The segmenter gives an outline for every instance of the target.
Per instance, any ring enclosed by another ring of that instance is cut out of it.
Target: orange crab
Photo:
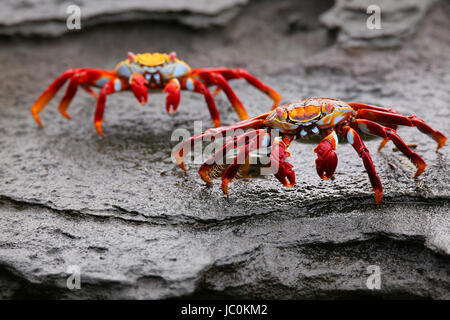
[[[214,124],[216,127],[220,126],[220,117],[213,97],[222,89],[242,121],[248,119],[247,111],[228,83],[228,80],[242,78],[255,87],[269,96],[274,101],[273,108],[277,106],[281,99],[280,94],[243,69],[213,68],[205,68],[193,69],[185,62],[177,58],[176,53],[152,53],[134,54],[130,52],[127,59],[119,63],[113,71],[97,69],[79,68],[69,69],[59,77],[44,91],[31,108],[31,113],[38,124],[42,127],[42,123],[39,117],[39,113],[54,96],[66,81],[70,79],[66,92],[59,105],[58,109],[65,118],[71,119],[67,112],[70,103],[80,86],[94,96],[97,100],[94,123],[99,136],[103,136],[102,125],[106,99],[107,95],[121,91],[131,90],[141,104],[147,104],[148,91],[153,92],[161,91],[168,93],[166,101],[166,109],[168,113],[176,112],[180,101],[180,90],[187,90],[203,94]],[[207,88],[215,84],[217,88],[213,96]],[[95,93],[92,87],[100,88],[99,96]]]
[[[185,171],[184,158],[193,148],[197,141],[206,140],[210,141],[224,136],[229,137],[220,150],[200,167],[199,172],[201,178],[210,185],[213,179],[221,177],[223,193],[228,194],[228,184],[234,177],[249,177],[251,153],[263,149],[264,156],[269,156],[270,165],[276,178],[285,186],[293,186],[295,182],[295,175],[292,165],[285,160],[292,155],[288,151],[289,144],[295,139],[300,139],[315,135],[324,137],[314,150],[317,154],[316,167],[318,175],[323,179],[329,179],[333,177],[339,161],[335,152],[338,144],[338,135],[343,136],[353,147],[362,160],[375,193],[375,201],[378,205],[382,200],[382,186],[368,150],[359,135],[366,134],[378,136],[384,139],[380,145],[379,150],[390,140],[394,143],[399,150],[417,167],[415,178],[422,174],[426,167],[425,161],[408,147],[397,133],[396,129],[398,125],[416,127],[436,141],[438,151],[446,142],[447,138],[440,132],[433,129],[422,120],[413,115],[405,115],[397,113],[391,109],[357,103],[347,103],[339,100],[326,98],[310,98],[282,105],[271,111],[251,119],[240,122],[234,125],[211,129],[187,139],[176,148],[174,156],[179,166]],[[231,156],[231,161],[227,161]]]

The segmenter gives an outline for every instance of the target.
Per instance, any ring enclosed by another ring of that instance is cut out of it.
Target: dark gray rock
[[[248,0],[194,0],[190,1],[178,0],[171,1],[157,0],[148,1],[142,0],[129,0],[125,1],[115,0],[106,0],[90,1],[84,0],[70,1],[48,0],[3,0],[0,15],[0,35],[57,36],[72,32],[66,27],[66,21],[70,14],[66,11],[70,5],[77,5],[81,11],[81,27],[86,28],[101,24],[120,23],[133,23],[141,21],[160,21],[177,22],[195,28],[201,28],[224,25],[238,14],[242,5],[246,4]]]
[[[373,47],[371,48],[400,46],[405,39],[415,33],[423,20],[428,10],[437,0],[400,0],[396,1],[382,0],[336,0],[335,5],[328,11],[322,14],[320,20],[328,29],[338,29],[338,42],[344,47]],[[373,10],[367,13],[368,7],[376,5],[381,9],[381,29],[371,29],[367,27],[367,19],[373,14]]]
[[[293,144],[291,161],[297,173],[297,185],[286,189],[272,176],[230,183],[230,198],[223,196],[218,184],[207,188],[196,173],[197,164],[186,175],[170,160],[171,151],[176,142],[170,139],[173,130],[183,127],[193,131],[193,121],[202,120],[205,127],[212,124],[202,96],[183,92],[178,114],[170,116],[165,113],[163,94],[149,95],[149,104],[142,108],[130,93],[109,96],[104,121],[105,139],[98,138],[93,125],[94,99],[80,90],[68,111],[75,120],[67,121],[56,110],[63,91],[41,112],[45,128],[40,131],[29,112],[29,108],[42,91],[66,68],[88,66],[110,69],[131,50],[138,52],[148,50],[175,51],[194,66],[243,66],[281,92],[285,102],[306,97],[325,96],[392,107],[401,112],[419,116],[449,137],[450,65],[446,56],[449,22],[447,5],[436,6],[413,40],[407,40],[402,49],[373,52],[346,52],[335,47],[327,48],[324,29],[285,35],[287,22],[270,1],[250,5],[229,30],[194,31],[175,26],[171,29],[155,24],[129,27],[101,26],[75,36],[43,41],[27,40],[20,41],[3,40],[0,55],[3,77],[0,89],[0,298],[158,298],[179,297],[291,298],[393,297],[450,299],[450,279],[449,149],[446,145],[436,154],[434,142],[414,128],[403,128],[398,131],[407,143],[418,143],[417,151],[429,165],[420,179],[413,179],[414,167],[389,144],[382,152],[375,152],[380,139],[367,139],[367,144],[384,187],[384,202],[379,206],[373,205],[373,194],[361,161],[350,146],[343,141],[338,148],[339,164],[334,181],[321,181],[315,171],[313,149],[318,141]],[[252,116],[267,111],[272,101],[243,81],[232,81],[232,85]],[[381,290],[369,290],[366,286],[369,265],[379,265],[382,275]],[[239,119],[221,93],[216,99],[224,125]],[[81,290],[69,290],[66,286],[70,264],[81,267]],[[424,54],[422,47],[434,48]]]

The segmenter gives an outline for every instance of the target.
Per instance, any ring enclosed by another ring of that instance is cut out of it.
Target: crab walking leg
[[[380,204],[382,200],[382,187],[381,182],[376,172],[375,168],[368,150],[364,144],[362,140],[356,131],[348,126],[346,125],[341,128],[340,134],[345,137],[350,144],[351,144],[358,154],[360,158],[362,158],[364,166],[367,172],[373,189],[375,193],[375,203]]]
[[[259,130],[255,132],[256,136],[251,139],[248,143],[244,145],[234,160],[232,164],[227,167],[222,176],[222,182],[221,186],[223,193],[228,195],[228,185],[231,180],[237,175],[243,165],[246,165],[248,161],[248,157],[249,153],[253,151],[262,145],[263,141],[260,141],[264,138],[266,131],[264,130]],[[243,139],[249,139],[248,135]]]
[[[259,129],[248,132],[241,135],[231,137],[215,154],[202,164],[198,172],[203,181],[209,184],[212,184],[211,177],[210,173],[215,171],[218,166],[222,166],[225,164],[224,160],[228,152],[232,149],[241,148],[246,141],[246,139],[250,139],[255,137],[257,135],[261,134],[264,129]]]
[[[65,82],[73,76],[77,69],[69,69],[56,79],[41,95],[36,101],[32,107],[31,112],[35,120],[39,125],[39,126],[44,127],[40,119],[39,114],[51,99],[55,96],[59,89],[63,86]]]
[[[104,112],[106,100],[106,96],[115,92],[125,90],[129,87],[126,83],[117,78],[110,80],[104,85],[100,91],[94,118],[94,124],[99,135],[103,137],[102,126]],[[137,97],[140,102],[142,101],[143,97],[141,96],[142,92],[137,92],[133,91]]]
[[[270,157],[271,159],[271,167],[276,169],[276,172],[274,172],[274,176],[286,187],[291,187],[295,185],[295,173],[293,170],[293,165],[286,161],[287,158],[291,156],[290,152],[288,150],[289,145],[294,138],[294,136],[287,135],[275,138],[272,148]]]
[[[203,94],[213,122],[215,127],[220,127],[220,117],[214,99],[206,85],[205,85],[200,81],[189,77],[184,80],[182,84],[182,89],[190,90],[199,93]]]
[[[179,146],[174,152],[173,155],[175,159],[177,164],[183,171],[187,171],[184,161],[184,157],[188,154],[194,149],[194,145],[199,141],[201,142],[206,141],[214,141],[216,137],[223,135],[227,131],[225,130],[230,130],[230,127],[220,127],[218,128],[213,128],[199,134],[191,137],[182,142]]]
[[[355,123],[358,129],[364,133],[378,136],[388,140],[392,140],[392,141],[396,146],[417,168],[414,178],[416,178],[422,174],[425,171],[426,165],[425,161],[417,154],[410,149],[396,132],[396,131],[390,128],[385,127],[377,123],[373,122],[369,120],[357,119]]]
[[[175,78],[172,78],[166,85],[164,89],[163,88],[163,92],[168,93],[167,97],[166,98],[166,109],[167,113],[174,113],[177,111],[179,105],[180,99],[180,90],[181,86],[179,81]],[[171,112],[170,108],[172,105],[172,112]]]
[[[98,98],[98,96],[96,92],[92,89],[90,85],[83,83],[81,83],[80,86],[87,92],[91,95],[97,100]]]
[[[212,95],[214,96],[212,97],[216,97],[221,91],[222,90],[220,86],[217,86],[214,91]]]
[[[440,132],[433,129],[429,126],[421,119],[413,115],[410,116],[398,114],[366,109],[362,109],[357,111],[356,118],[370,120],[384,124],[389,125],[400,125],[412,127],[416,127],[423,133],[429,136],[437,142],[437,146],[436,151],[445,145],[447,138]]]
[[[217,137],[226,135],[226,132],[240,129],[244,130],[251,129],[258,129],[262,127],[264,123],[264,119],[272,112],[268,112],[261,115],[248,120],[242,121],[234,125],[208,129],[208,130],[197,135],[191,137],[182,142],[179,146],[174,152],[173,155],[175,159],[178,166],[186,172],[187,170],[184,163],[184,157],[194,148],[194,144],[198,141],[206,140],[213,141]]]
[[[276,91],[256,78],[256,77],[244,69],[240,68],[235,69],[221,68],[210,68],[206,69],[199,69],[203,71],[215,73],[220,73],[226,80],[239,79],[244,79],[250,84],[256,88],[270,97],[274,101],[273,108],[274,110],[278,106],[281,100],[281,95]]]
[[[247,120],[248,116],[247,112],[242,103],[236,95],[230,86],[227,81],[221,74],[217,73],[214,73],[210,76],[213,77],[214,81],[224,92],[227,96],[228,99],[231,103],[236,112],[237,113],[241,120]]]
[[[380,143],[379,147],[378,147],[377,151],[381,151],[389,141],[389,138],[384,138],[386,139],[383,139]],[[397,130],[398,126],[396,125],[384,125],[387,127],[394,130]]]
[[[335,151],[338,145],[338,138],[334,130],[322,140],[314,150],[318,157],[315,162],[316,164],[316,170],[321,179],[327,180],[332,178],[335,172],[338,163],[338,159]]]
[[[377,106],[375,106],[359,103],[353,102],[347,103],[349,105],[355,110],[359,110],[363,109],[379,111],[391,113],[396,113],[393,109],[389,108],[385,108]]]
[[[67,87],[66,92],[60,103],[58,107],[58,109],[63,116],[68,119],[71,120],[71,119],[70,115],[66,112],[71,102],[77,91],[78,87],[78,77],[74,76],[75,77],[72,77]]]
[[[373,110],[391,113],[396,113],[393,109],[389,108],[386,108],[375,106],[359,103],[353,102],[348,103],[353,109],[357,111],[362,109]],[[381,151],[389,141],[389,139],[383,139],[380,144],[377,151]],[[395,130],[397,130],[397,125],[385,125]]]
[[[274,102],[272,109],[272,110],[276,108],[279,104],[281,100],[281,96],[279,93],[263,83],[254,76],[244,69],[240,68],[239,68],[235,70],[234,70],[237,75],[238,78],[243,78],[249,83],[270,97]]]
[[[202,180],[211,185],[212,183],[211,177],[210,173],[215,171],[213,170],[219,166],[224,165],[224,159],[227,153],[230,148],[235,148],[238,140],[238,135],[229,139],[220,150],[216,152],[213,156],[203,163],[199,169],[198,172]]]

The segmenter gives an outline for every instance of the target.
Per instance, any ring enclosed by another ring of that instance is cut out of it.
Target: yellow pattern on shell
[[[165,62],[169,61],[170,59],[169,55],[164,53],[160,53],[156,52],[157,53],[149,53],[137,54],[136,57],[137,62],[138,62],[143,65],[148,66],[157,66],[162,64]]]
[[[319,106],[311,105],[307,105],[305,106],[293,108],[289,111],[289,119],[295,122],[308,122],[320,117],[321,115],[321,109]]]

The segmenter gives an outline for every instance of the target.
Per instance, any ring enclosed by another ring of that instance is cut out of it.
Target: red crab
[[[102,125],[106,96],[119,91],[131,90],[141,104],[147,103],[148,91],[155,92],[162,91],[168,93],[166,101],[166,109],[168,113],[176,112],[180,99],[180,90],[188,90],[203,94],[213,121],[217,128],[220,124],[220,118],[212,95],[207,86],[216,85],[215,96],[220,90],[224,91],[242,121],[248,119],[247,111],[228,83],[228,80],[242,78],[274,100],[274,109],[279,103],[281,96],[274,90],[260,81],[244,69],[210,68],[191,69],[188,64],[177,58],[176,54],[153,53],[135,54],[130,52],[127,59],[119,63],[113,71],[83,68],[69,69],[59,77],[44,91],[31,108],[31,112],[34,118],[41,127],[43,126],[38,114],[54,96],[66,81],[70,79],[66,92],[59,105],[58,109],[65,118],[71,119],[66,111],[79,86],[87,91],[97,99],[97,105],[94,122],[98,134],[103,136],[101,127]],[[100,88],[98,98],[92,87]]]
[[[338,162],[335,150],[338,144],[337,134],[343,136],[353,147],[362,160],[375,193],[375,203],[379,204],[382,200],[382,186],[373,164],[368,150],[360,137],[361,133],[378,136],[383,138],[379,151],[390,139],[399,150],[417,167],[415,178],[422,174],[426,168],[426,164],[422,158],[408,147],[396,132],[397,125],[416,127],[436,141],[438,145],[436,151],[444,145],[447,139],[443,134],[433,129],[416,116],[399,114],[389,109],[357,103],[346,103],[340,100],[324,98],[310,98],[279,106],[274,110],[248,120],[240,122],[234,125],[210,129],[181,143],[174,153],[174,157],[181,168],[186,171],[183,158],[193,147],[195,142],[204,139],[212,140],[216,138],[225,136],[238,129],[247,130],[247,132],[230,137],[220,150],[200,167],[199,174],[204,181],[211,185],[211,178],[222,177],[222,191],[228,195],[228,183],[235,177],[249,177],[249,159],[252,152],[266,146],[270,160],[270,166],[274,165],[277,170],[273,172],[276,178],[285,186],[293,186],[295,182],[295,175],[292,165],[285,160],[289,157],[288,147],[292,140],[304,138],[313,135],[318,135],[324,137],[314,150],[317,154],[316,167],[318,175],[323,179],[330,179],[334,175]],[[230,156],[228,151],[234,151],[231,162],[224,161]],[[273,140],[275,134],[280,135]]]

